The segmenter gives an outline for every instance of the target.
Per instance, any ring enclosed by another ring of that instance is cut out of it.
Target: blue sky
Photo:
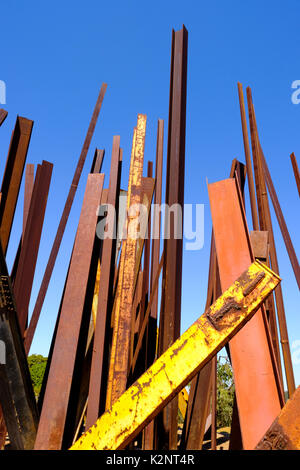
[[[163,118],[167,130],[169,88],[171,31],[185,25],[189,32],[185,191],[185,203],[205,204],[205,241],[203,249],[196,252],[184,251],[182,307],[182,330],[186,329],[203,311],[206,295],[211,226],[206,177],[210,183],[228,177],[232,159],[236,157],[244,162],[244,157],[237,89],[237,80],[252,88],[262,145],[295,248],[299,255],[299,199],[288,154],[294,151],[300,165],[300,105],[291,104],[292,82],[300,78],[299,61],[299,1],[189,1],[140,2],[130,1],[101,2],[88,0],[80,1],[49,2],[13,0],[1,5],[1,58],[0,79],[5,81],[7,89],[6,105],[9,115],[0,132],[0,173],[3,173],[10,136],[17,114],[33,119],[35,123],[27,162],[38,164],[42,159],[55,163],[33,291],[35,300],[84,138],[101,83],[108,82],[108,89],[50,285],[31,352],[47,354],[78,221],[85,183],[95,147],[107,149],[103,171],[108,174],[113,135],[120,134],[124,155],[123,188],[127,183],[132,135],[138,112],[148,115],[145,161],[155,159],[157,118]],[[290,340],[292,344],[300,340],[299,293],[275,218],[274,224]],[[23,192],[22,187],[8,254],[8,264],[12,263],[21,229]],[[300,384],[300,364],[295,364],[296,383]]]

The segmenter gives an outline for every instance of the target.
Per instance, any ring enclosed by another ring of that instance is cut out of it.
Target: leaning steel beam
[[[292,243],[286,223],[278,199],[272,180],[267,164],[266,160],[263,153],[261,148],[262,163],[266,181],[272,202],[274,209],[278,222],[285,244],[290,260],[295,276],[299,290],[300,288],[300,269],[298,260]]]
[[[0,218],[0,236],[4,255],[6,255],[12,225],[16,206],[20,187],[25,163],[33,126],[33,121],[18,116],[11,140],[1,189]]]
[[[259,262],[254,262],[192,326],[115,402],[111,409],[104,413],[99,419],[70,449],[75,450],[93,449],[111,450],[124,448],[138,433],[191,379],[245,324],[253,315],[263,301],[280,281],[279,277]]]
[[[261,210],[260,217],[261,229],[269,231],[271,268],[279,274],[279,267],[277,255],[270,211],[265,179],[263,172],[261,149],[258,134],[254,107],[253,105],[251,88],[247,87],[247,97],[248,103],[251,134],[254,146],[254,150],[253,154],[258,201],[260,200]],[[289,395],[290,397],[295,390],[295,383],[289,341],[282,290],[280,285],[275,291],[275,295],[279,328],[284,362]]]
[[[43,225],[53,167],[51,163],[43,161],[42,165],[38,165],[37,173],[32,194],[30,206],[18,264],[14,285],[14,291],[21,332],[24,334],[27,324],[28,314],[28,310],[32,288],[36,264],[39,248]]]
[[[180,31],[172,31],[172,43],[171,66],[169,111],[168,140],[166,186],[166,194],[165,203],[170,207],[176,203],[183,212],[184,200],[184,183],[185,149],[186,105],[187,71],[188,32],[184,26]],[[178,222],[166,223],[165,229],[170,231],[170,237],[165,237],[164,244],[165,258],[163,272],[163,280],[165,287],[162,302],[161,320],[162,324],[160,342],[160,353],[165,352],[180,335],[181,307],[182,261],[182,252],[183,242],[182,237],[176,235],[176,231],[182,228],[182,221],[175,217]],[[167,441],[169,449],[177,449],[177,426],[178,404],[177,397],[163,413],[163,424],[161,444],[163,447]]]
[[[115,269],[116,239],[118,206],[121,173],[120,154],[120,136],[114,136],[113,143],[109,184],[107,200],[108,207],[108,230],[111,231],[103,241],[101,263],[101,270],[98,299],[96,322],[94,337],[89,389],[89,396],[87,410],[86,426],[90,427],[100,415],[100,404],[101,392],[104,370],[106,373],[108,366],[108,360],[106,361],[107,354],[109,347],[108,341],[111,319],[113,285]],[[109,208],[114,208],[114,212],[112,215]]]
[[[38,414],[27,361],[23,345],[23,341],[19,327],[15,303],[4,257],[1,246],[0,248],[0,295],[1,299],[0,308],[0,351],[1,355],[0,366],[0,402],[12,449],[25,450],[33,449],[38,421]]]
[[[103,84],[100,91],[93,113],[85,139],[77,165],[69,191],[64,208],[53,244],[46,269],[42,280],[37,298],[25,340],[27,350],[30,350],[31,345],[36,327],[40,314],[47,291],[58,253],[65,229],[77,189],[90,144],[103,101],[107,86],[106,84]]]
[[[2,125],[6,118],[8,114],[8,112],[6,110],[2,109],[0,109],[0,126]]]
[[[259,442],[256,447],[256,450],[300,450],[300,387],[298,387],[291,398],[289,399],[277,418],[272,424],[264,436]]]
[[[293,152],[290,156],[294,173],[295,178],[298,191],[300,197],[300,174],[299,169],[297,163],[296,157],[295,156]]]
[[[244,449],[253,449],[259,438],[266,430],[280,411],[280,400],[266,331],[262,313],[260,310],[255,317],[230,343],[230,351],[234,375],[237,400]],[[218,263],[222,290],[224,291],[231,283],[245,268],[253,260],[246,222],[235,180],[229,179],[208,185],[209,195]]]
[[[78,344],[83,317],[91,263],[95,238],[97,219],[97,210],[100,203],[104,178],[104,174],[89,174],[85,193],[77,232],[72,255],[69,272],[64,294],[49,373],[35,445],[35,449],[50,450],[56,450],[62,447],[63,438],[66,420]]]

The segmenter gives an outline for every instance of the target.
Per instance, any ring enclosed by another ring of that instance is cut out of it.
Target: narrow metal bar
[[[103,149],[98,149],[96,148],[92,164],[91,168],[90,173],[101,173],[103,162],[105,154],[105,150]]]
[[[120,136],[114,136],[113,141],[110,175],[107,203],[110,206],[108,210],[109,217],[108,220],[109,230],[113,229],[116,233],[108,233],[108,235],[103,241],[101,263],[101,274],[100,279],[96,322],[93,346],[90,380],[89,385],[89,395],[87,411],[86,426],[89,427],[96,421],[100,414],[100,406],[101,388],[103,388],[103,373],[108,369],[108,360],[105,360],[109,346],[108,339],[108,335],[110,328],[111,318],[113,285],[115,269],[116,239],[118,206],[121,172],[121,168],[119,159],[120,153]],[[115,208],[115,213],[111,216],[111,208]]]
[[[101,199],[104,178],[104,174],[89,174],[73,251],[61,309],[49,374],[39,424],[35,445],[35,449],[46,450],[59,450],[62,446],[65,427],[77,349],[83,316],[89,278],[90,268],[94,246],[98,209]]]
[[[23,223],[22,236],[22,240],[23,242],[25,232],[26,224],[28,216],[30,205],[33,190],[34,184],[34,164],[28,164],[26,165],[25,174],[25,186],[24,195],[23,216]]]
[[[5,256],[7,250],[16,206],[24,168],[31,136],[34,121],[18,116],[16,122],[14,130],[12,134],[8,155],[1,188],[0,219],[0,234],[3,251]]]
[[[249,320],[267,295],[272,291],[279,281],[278,276],[273,273],[265,266],[258,262],[254,262],[227,290],[168,350],[115,402],[111,409],[104,413],[97,421],[70,449],[74,450],[87,449],[102,450],[111,450],[124,448],[155,415],[188,383],[191,379],[245,324]]]
[[[217,444],[216,440],[217,434],[217,421],[216,423],[217,415],[217,362],[217,356],[215,356],[212,360],[212,407],[211,428],[211,450],[216,450],[217,448]]]
[[[8,114],[9,113],[5,110],[1,108],[0,111],[0,126],[2,125],[6,118]]]
[[[262,161],[267,185],[269,190],[270,195],[274,209],[278,222],[285,244],[290,260],[295,276],[299,290],[300,288],[300,269],[299,264],[288,230],[278,199],[272,180],[262,149],[261,151]]]
[[[245,154],[247,171],[248,179],[249,192],[250,196],[251,212],[252,216],[253,230],[259,230],[259,226],[257,208],[255,190],[253,174],[249,142],[247,126],[245,107],[243,92],[243,87],[241,83],[238,83],[238,89],[240,108],[241,120]]]
[[[24,235],[14,285],[14,291],[21,332],[23,335],[27,324],[28,314],[28,310],[32,287],[39,248],[45,213],[52,173],[53,166],[50,162],[43,161],[42,166],[38,165],[37,173],[32,194],[30,206]]]
[[[185,137],[186,117],[187,57],[188,33],[185,27],[180,30],[172,33],[172,46],[169,115],[166,188],[166,196],[165,201],[169,208],[174,204],[178,204],[183,214],[184,196]],[[164,244],[165,261],[163,271],[163,280],[165,288],[163,294],[161,319],[163,323],[161,328],[162,334],[160,341],[160,353],[165,352],[180,335],[181,299],[182,269],[182,255],[183,239],[175,236],[180,220],[177,224],[166,222],[165,230],[170,230],[170,238],[165,237]],[[172,403],[163,412],[163,436],[161,440],[161,445],[168,441],[168,449],[177,449],[177,427],[178,401],[177,396]]]
[[[269,231],[270,253],[271,266],[273,270],[279,274],[279,269],[272,223],[270,211],[267,194],[266,185],[263,173],[262,161],[254,108],[252,98],[251,88],[247,87],[247,93],[249,112],[249,116],[255,149],[252,157],[255,158],[256,174],[255,176],[257,188],[257,194],[260,198],[262,208],[261,229]],[[279,328],[284,362],[289,395],[290,397],[295,390],[295,383],[288,336],[282,290],[280,285],[279,288],[275,290],[275,295]]]
[[[40,287],[26,336],[26,349],[29,350],[32,342],[33,337],[44,301],[56,260],[62,239],[77,189],[90,144],[103,101],[107,86],[106,84],[103,84],[100,91],[93,113],[81,152],[74,175],[67,198],[50,254],[43,278]]]
[[[298,191],[300,197],[300,176],[299,169],[298,167],[296,158],[294,153],[293,152],[290,156],[294,173],[295,178]]]

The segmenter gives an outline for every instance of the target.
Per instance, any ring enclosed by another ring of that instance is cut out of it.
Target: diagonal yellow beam
[[[256,260],[239,278],[174,344],[128,389],[123,393],[110,409],[105,412],[89,430],[78,439],[71,449],[76,450],[112,450],[124,448],[192,378],[251,318],[268,295],[280,283],[280,278],[268,268]]]

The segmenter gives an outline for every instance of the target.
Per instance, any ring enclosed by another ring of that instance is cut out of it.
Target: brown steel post
[[[165,201],[168,207],[177,204],[183,215],[184,195],[185,138],[186,116],[187,59],[188,32],[184,26],[180,31],[172,32],[172,45],[170,91],[168,135],[166,194]],[[181,299],[182,267],[182,256],[183,242],[182,238],[176,238],[183,225],[178,213],[171,223],[166,222],[165,230],[169,232],[170,238],[164,240],[164,249],[165,257],[163,273],[163,282],[164,290],[162,300],[162,307],[161,318],[162,324],[160,342],[160,354],[169,348],[174,341],[180,336]],[[172,449],[177,449],[177,430],[178,398],[176,397],[163,411],[163,426],[160,446]]]
[[[263,216],[261,220],[261,229],[268,230],[269,234],[270,248],[270,252],[271,268],[279,275],[279,269],[271,218],[267,194],[266,185],[263,173],[261,153],[253,104],[251,90],[248,86],[247,91],[250,124],[255,150],[253,155],[256,171],[255,177],[256,175],[257,195],[259,196]],[[290,350],[288,336],[282,290],[280,285],[279,288],[275,288],[275,295],[278,319],[283,356],[289,395],[290,397],[295,390],[295,384]]]
[[[8,114],[8,112],[6,110],[2,109],[0,109],[0,126],[2,125],[6,118]]]
[[[40,314],[46,294],[58,253],[65,229],[73,202],[79,182],[82,171],[93,134],[100,111],[106,90],[107,85],[103,84],[100,91],[88,129],[71,185],[64,208],[53,244],[46,269],[42,280],[37,298],[28,329],[25,342],[27,350],[30,350],[33,337]]]
[[[300,269],[297,257],[292,243],[280,205],[277,196],[267,164],[262,150],[261,151],[262,163],[266,181],[274,209],[278,222],[285,244],[290,260],[295,276],[299,290],[300,288]]]
[[[108,214],[108,230],[113,230],[103,241],[101,263],[101,272],[98,299],[97,314],[93,345],[93,349],[89,387],[89,394],[86,423],[86,428],[92,426],[99,416],[100,412],[101,384],[103,388],[103,373],[107,371],[109,361],[104,359],[107,355],[109,346],[108,341],[108,336],[111,320],[112,298],[115,264],[117,222],[116,218],[118,213],[118,202],[120,186],[121,168],[119,159],[120,155],[120,136],[114,136],[113,141],[109,186],[108,193],[107,202],[110,206]],[[114,214],[110,213],[112,206],[115,210]],[[105,407],[105,398],[102,412]]]
[[[28,164],[26,165],[25,174],[25,187],[24,196],[23,217],[22,242],[23,241],[25,232],[26,224],[30,207],[30,205],[34,184],[34,165],[32,164]]]
[[[253,230],[259,230],[259,226],[258,219],[256,199],[254,182],[250,150],[247,126],[245,107],[243,92],[243,87],[241,83],[238,83],[238,91],[239,97],[240,109],[242,128],[243,137],[246,162],[250,199],[252,218],[253,226]]]
[[[243,443],[244,449],[253,449],[259,438],[269,426],[280,411],[281,405],[270,352],[266,331],[261,309],[248,324],[230,343],[230,350],[234,376]],[[251,246],[240,198],[237,189],[235,180],[230,179],[207,185],[209,194],[218,262],[222,290],[224,291],[252,260]]]
[[[103,161],[105,154],[105,150],[103,149],[98,149],[96,148],[92,164],[91,168],[90,173],[101,173]]]
[[[129,204],[128,209],[130,213],[127,219],[127,238],[124,247],[124,262],[122,286],[120,292],[120,303],[117,326],[114,331],[115,339],[114,337],[115,344],[114,367],[112,376],[111,403],[114,403],[126,389],[127,383],[130,354],[130,343],[132,319],[132,307],[134,299],[136,263],[137,234],[139,222],[139,215],[137,211],[137,207],[140,203],[145,140],[146,122],[146,116],[139,114],[138,117],[131,170],[131,187],[128,191],[128,196]]]
[[[295,156],[293,152],[290,156],[294,173],[295,178],[298,191],[300,197],[300,176],[299,169],[297,163],[296,157]]]
[[[11,140],[2,183],[1,192],[0,215],[0,227],[1,241],[4,255],[6,255],[12,225],[16,206],[20,187],[32,131],[33,125],[33,121],[18,116]]]
[[[89,174],[71,261],[58,326],[51,364],[41,414],[35,445],[35,449],[48,450],[59,450],[62,445],[69,401],[78,342],[80,332],[89,277],[90,267],[94,245],[97,220],[97,210],[101,200],[104,178],[104,174]]]
[[[19,321],[22,334],[23,334],[27,325],[28,311],[37,258],[42,230],[48,195],[52,172],[53,165],[45,160],[42,165],[38,165],[37,173],[34,185],[26,226],[19,259],[18,266],[14,283],[14,291]]]

